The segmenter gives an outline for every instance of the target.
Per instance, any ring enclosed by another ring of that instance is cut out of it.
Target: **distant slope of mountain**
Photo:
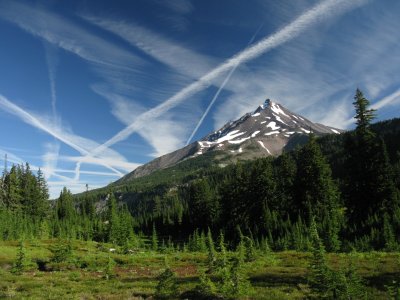
[[[227,165],[232,162],[232,157],[230,152],[218,151],[208,151],[201,155],[198,155],[190,159],[184,159],[172,166],[156,170],[148,175],[127,180],[115,182],[105,187],[74,195],[77,202],[90,200],[96,203],[98,209],[105,205],[105,201],[110,193],[114,193],[117,198],[122,202],[127,204],[132,214],[142,222],[147,218],[152,218],[154,206],[154,199],[169,199],[168,195],[177,193],[181,189],[188,186],[198,178],[218,177],[218,182],[222,182],[226,176],[235,165]],[[385,142],[389,156],[390,161],[397,173],[396,185],[400,188],[400,118],[383,121],[371,125],[371,129]],[[330,134],[322,136],[317,139],[323,153],[329,163],[332,170],[332,175],[335,180],[342,178],[344,173],[345,141],[353,132],[349,131],[342,134]],[[245,153],[237,153],[235,157],[239,160],[246,160],[241,155]],[[303,143],[307,141],[307,135],[300,135],[298,136],[304,138]],[[228,166],[221,168],[222,164]],[[222,153],[228,155],[223,157]]]
[[[200,140],[192,143],[178,150],[155,159],[148,163],[139,167],[116,182],[118,184],[140,177],[148,175],[157,170],[173,166],[178,163],[184,160],[191,159],[212,151],[216,151],[216,156],[233,161],[239,159],[251,159],[266,156],[276,156],[282,153],[283,150],[289,150],[299,144],[303,144],[308,134],[311,132],[318,136],[329,134],[342,132],[342,130],[311,122],[305,118],[297,114],[291,112],[279,104],[267,99],[264,104],[259,106],[254,112],[246,114],[239,119],[228,123],[218,130],[209,134]]]

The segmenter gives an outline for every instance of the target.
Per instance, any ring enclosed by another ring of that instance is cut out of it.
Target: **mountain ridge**
[[[205,153],[212,151],[219,151],[219,154],[231,157],[234,161],[238,157],[248,159],[266,156],[279,156],[284,150],[289,150],[302,142],[301,137],[306,136],[311,133],[319,136],[327,134],[340,134],[343,130],[315,123],[298,114],[292,112],[281,105],[268,99],[267,99],[252,112],[247,113],[238,119],[227,123],[219,129],[206,135],[201,139],[165,155],[159,157],[139,167],[115,182],[117,184],[140,177],[148,175],[157,170],[170,167],[184,160],[196,157]]]

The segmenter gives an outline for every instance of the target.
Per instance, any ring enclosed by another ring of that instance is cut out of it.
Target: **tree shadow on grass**
[[[367,286],[375,287],[377,289],[382,291],[386,291],[387,287],[385,286],[393,284],[393,280],[398,282],[400,278],[400,269],[399,272],[384,273],[378,274],[380,275],[366,276],[365,278]]]
[[[250,277],[250,280],[253,286],[265,287],[290,286],[296,286],[299,284],[306,284],[307,280],[305,276],[294,275],[282,274],[263,274],[259,275]]]
[[[122,282],[156,282],[158,281],[157,277],[126,277],[124,278],[120,278],[119,281]],[[189,276],[187,277],[180,277],[176,279],[176,280],[178,284],[191,283],[199,281],[198,277],[196,276]]]

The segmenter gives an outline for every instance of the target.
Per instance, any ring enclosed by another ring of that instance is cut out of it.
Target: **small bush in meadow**
[[[155,295],[156,299],[168,299],[176,297],[178,295],[176,277],[175,273],[168,267],[165,271],[158,276],[158,282]]]
[[[16,274],[22,274],[22,273],[25,269],[27,264],[26,251],[24,243],[21,241],[20,240],[16,259],[14,263],[12,268],[12,272]]]

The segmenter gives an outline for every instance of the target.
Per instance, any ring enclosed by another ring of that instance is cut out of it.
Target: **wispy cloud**
[[[108,172],[92,171],[83,170],[82,169],[81,174],[88,175],[104,176],[118,178],[119,176],[112,172]],[[75,170],[63,169],[58,168],[53,170],[56,172],[59,173],[75,174]]]
[[[56,78],[56,73],[58,62],[58,56],[56,52],[57,49],[52,45],[45,41],[43,43],[45,50],[45,54],[50,86],[51,103],[53,122],[60,125],[60,119],[58,118],[57,109]],[[46,177],[48,180],[54,173],[55,175],[54,169],[56,168],[60,147],[60,143],[55,139],[54,143],[48,143],[45,145],[47,152],[43,156],[43,164],[44,162],[43,170]]]
[[[188,128],[188,126],[192,122],[184,121],[179,122],[176,118],[171,117],[173,116],[165,115],[167,116],[160,117],[155,120],[149,121],[148,126],[140,128],[138,132],[155,150],[155,152],[149,154],[154,157],[158,157],[171,152],[184,146],[184,143],[182,137],[186,136]]]
[[[74,149],[83,155],[89,154],[89,150],[100,145],[88,139],[83,138],[72,133],[66,128],[61,126],[59,123],[55,124],[43,118],[40,118],[32,113],[24,110],[7,99],[0,94],[0,108],[11,114],[16,116],[24,122],[32,126],[45,132]],[[74,192],[81,192],[86,187],[81,181],[75,170],[57,170],[57,164],[59,160],[76,163],[81,160],[81,156],[73,157],[59,156],[59,144],[56,142],[45,144],[46,152],[42,157],[43,165],[42,169],[48,180],[50,198],[56,198],[61,188],[66,186]],[[119,154],[113,150],[107,149],[100,157],[87,159],[85,163],[96,166],[103,166],[113,171],[113,173],[98,172],[92,171],[82,171],[80,169],[78,174],[105,176],[111,178],[118,178],[140,165],[128,162]],[[18,164],[23,164],[24,162],[21,158],[0,149],[0,154],[7,153],[10,162]],[[91,181],[86,181],[90,183],[91,188],[100,187],[97,182]],[[59,172],[64,173],[72,173],[76,176],[70,177],[62,175]],[[31,170],[37,170],[40,168],[31,164]],[[49,180],[53,177],[59,179],[59,181]],[[123,174],[120,170],[123,170]]]
[[[91,88],[95,93],[108,100],[111,106],[111,113],[120,121],[124,124],[131,123],[136,116],[143,113],[147,110],[143,105],[138,103],[133,97],[129,98],[127,96],[123,96],[118,93],[114,92],[108,85],[104,84],[96,84],[91,86]]]
[[[100,165],[111,165],[116,168],[120,168],[126,172],[131,171],[141,165],[141,164],[137,163],[133,163],[123,160],[115,159],[111,158],[93,157],[92,156],[86,157],[85,155],[85,159],[84,161],[85,163],[97,166]],[[78,163],[76,162],[82,162],[82,156],[59,156],[59,159],[62,160]],[[115,174],[120,177],[125,174],[118,171]]]
[[[57,163],[59,154],[60,146],[58,142],[54,142],[56,143],[48,143],[45,145],[46,151],[44,155],[42,156],[43,164],[43,172],[47,179],[51,177],[51,175],[55,174],[55,170],[57,166]]]
[[[83,155],[88,155],[92,149],[99,147],[99,144],[91,140],[79,136],[67,131],[67,129],[59,127],[58,125],[37,116],[32,113],[28,112],[10,101],[0,94],[0,108],[17,117],[26,123],[45,132],[79,152]],[[113,171],[120,176],[124,175],[112,164],[119,165],[123,165],[127,163],[125,158],[112,149],[105,149],[101,156],[97,161],[101,165]]]
[[[239,65],[240,64],[236,64],[231,70],[228,74],[226,78],[224,80],[221,86],[220,86],[204,112],[196,126],[192,132],[186,143],[186,145],[188,145],[195,135],[202,124],[204,120],[215,103],[219,96],[221,92],[229,81],[231,77],[234,73]],[[250,45],[254,40],[256,36],[260,30],[262,26],[262,24],[257,30],[256,32],[251,38],[248,44]]]
[[[400,102],[400,89],[397,90],[389,95],[386,96],[382,99],[377,102],[374,103],[371,107],[374,109],[378,109],[388,106],[396,104]]]
[[[55,71],[57,63],[55,52],[55,46],[79,57],[86,61],[95,73],[106,82],[115,88],[125,92],[130,92],[131,86],[136,86],[138,82],[148,82],[152,77],[144,73],[143,70],[147,65],[145,61],[127,49],[97,36],[97,35],[72,21],[41,6],[31,6],[15,1],[8,1],[0,0],[0,18],[10,22],[36,37],[40,38],[46,44],[46,56],[50,79],[53,111],[55,111],[56,98],[55,85]],[[82,153],[81,149],[76,149]]]
[[[115,34],[158,61],[183,74],[191,77],[195,79],[203,75],[211,69],[217,62],[215,59],[198,53],[185,47],[176,41],[172,41],[148,29],[131,22],[96,17],[88,15],[82,15],[83,18],[91,23]]]
[[[51,45],[46,42],[44,44],[46,60],[48,71],[50,85],[51,99],[51,104],[54,121],[55,122],[56,122],[57,114],[56,105],[57,101],[56,88],[56,70],[58,63],[58,57],[56,53],[56,49]]]
[[[25,160],[11,152],[0,148],[0,156],[3,160],[3,164],[0,164],[0,169],[4,170],[5,164],[4,160],[6,155],[7,155],[7,165],[8,171],[12,164],[13,165],[23,165],[27,162]],[[70,178],[56,173],[52,169],[53,173],[50,175],[53,175],[58,178],[65,181],[66,180],[70,180]],[[30,163],[30,167],[32,171],[37,171],[40,169],[39,168],[43,170],[44,169]]]
[[[176,0],[162,1],[163,0],[155,2],[169,10],[170,11],[165,13],[161,14],[161,18],[165,20],[169,24],[170,24],[173,29],[180,31],[184,31],[188,28],[189,20],[188,16],[194,11],[194,6],[191,0]]]
[[[342,18],[340,22],[328,22],[327,26],[315,27],[300,38],[294,40],[279,49],[269,63],[257,62],[257,66],[253,65],[249,72],[243,72],[235,76],[237,85],[234,94],[227,97],[225,103],[217,108],[213,115],[217,127],[221,126],[229,119],[234,119],[249,111],[249,107],[257,105],[263,97],[271,98],[282,103],[292,110],[302,114],[314,121],[344,129],[351,128],[354,123],[353,115],[355,110],[352,105],[355,89],[358,87],[362,89],[373,104],[380,99],[388,98],[381,104],[389,104],[383,107],[379,105],[378,118],[397,115],[387,107],[392,103],[398,103],[395,97],[398,86],[397,75],[400,71],[400,56],[393,51],[400,42],[400,36],[394,32],[400,25],[398,17],[399,6],[397,2],[389,9],[375,10],[373,1],[368,1],[370,7],[357,11],[358,22],[354,22],[354,18]],[[240,86],[240,81],[245,82],[245,86]],[[393,97],[387,96],[393,93]],[[344,31],[340,34],[334,33]]]
[[[313,7],[304,13],[292,22],[270,36],[263,39],[254,45],[240,52],[200,78],[200,79],[184,88],[161,104],[139,116],[128,126],[119,132],[99,147],[92,151],[90,155],[100,153],[106,148],[125,139],[145,126],[149,120],[157,118],[164,113],[196,93],[208,87],[211,81],[220,76],[236,65],[248,62],[296,37],[311,27],[338,15],[342,14],[367,2],[363,0],[349,2],[343,0],[341,1],[327,0]]]
[[[24,160],[18,156],[12,153],[11,152],[0,148],[0,158],[2,162],[3,160],[3,164],[0,164],[0,168],[4,170],[4,167],[6,163],[5,160],[6,154],[7,156],[7,167],[8,169],[10,166],[8,163],[15,164],[23,164],[24,162]]]
[[[59,15],[52,12],[37,7],[33,8],[27,5],[14,1],[0,1],[0,18],[4,19],[19,26],[22,29],[58,47],[75,54],[83,59],[93,63],[126,69],[135,70],[143,61],[128,51],[116,46],[115,45],[92,34]]]
[[[371,105],[371,108],[377,110],[384,108],[384,107],[394,105],[400,103],[400,89],[399,89],[394,92],[387,95],[381,99],[377,101]],[[338,111],[337,117],[339,120],[343,120],[343,124],[347,125],[346,127],[356,123],[356,120],[354,115],[353,110],[347,109],[342,109]],[[342,102],[342,107],[347,106],[348,109],[349,101],[347,101],[347,103]],[[351,115],[352,114],[353,115],[349,116],[349,111]],[[350,94],[348,98],[349,100],[350,96]]]
[[[63,188],[64,187],[68,186],[68,189],[74,194],[80,193],[84,191],[86,188],[86,183],[77,182],[59,181],[48,181],[48,184],[50,192],[50,197],[51,199],[55,199],[59,197],[60,192]],[[104,184],[106,184],[109,182],[105,182],[103,185],[99,184],[89,184],[89,188],[92,189],[100,188],[104,186]]]
[[[167,113],[162,116],[152,120],[148,120],[147,125],[138,130],[138,134],[144,139],[153,147],[155,151],[148,154],[153,157],[157,157],[175,150],[183,146],[182,137],[186,136],[189,129],[194,120],[193,116],[197,111],[192,105],[192,109],[184,112],[172,113]],[[112,114],[121,122],[125,125],[129,125],[134,121],[136,116],[140,115],[146,111],[146,108],[131,99],[112,92],[103,86],[96,85],[91,87],[95,92],[108,100],[112,107]],[[79,171],[79,167],[77,167],[77,171]]]

